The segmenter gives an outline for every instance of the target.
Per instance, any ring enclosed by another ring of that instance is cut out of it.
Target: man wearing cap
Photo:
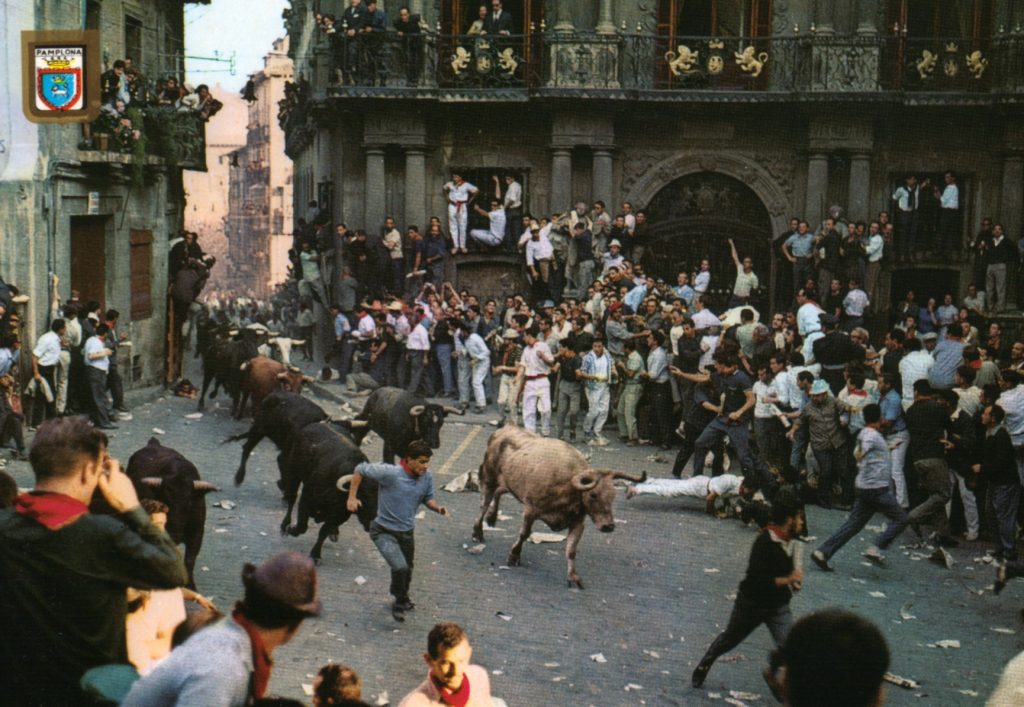
[[[799,429],[808,429],[811,448],[819,467],[818,491],[819,503],[823,508],[830,509],[832,505],[832,491],[834,479],[841,479],[844,472],[846,454],[845,447],[846,440],[841,428],[840,419],[841,412],[838,403],[831,393],[828,383],[822,379],[817,379],[812,385],[810,391],[810,403],[805,406],[786,435],[789,440],[793,441]]]
[[[502,334],[502,347],[496,357],[496,364],[492,368],[492,373],[500,376],[497,404],[502,413],[502,423],[508,418],[516,420],[516,410],[518,399],[518,390],[517,377],[523,368],[520,362],[522,354],[522,348],[518,343],[519,334],[514,328],[508,328]]]
[[[166,533],[153,524],[139,503],[134,486],[108,452],[106,436],[82,417],[66,417],[41,423],[33,441],[29,458],[36,481],[34,490],[18,496],[13,506],[0,511],[0,703],[7,705],[78,705],[84,702],[78,683],[84,672],[96,666],[127,662],[125,636],[126,588],[169,589],[184,585],[189,578],[175,544]],[[91,514],[88,505],[97,493],[114,510],[111,515]]]
[[[554,358],[547,344],[538,338],[539,332],[537,325],[533,324],[522,333],[526,346],[522,354],[521,363],[524,370],[523,393],[523,418],[524,428],[537,433],[536,416],[539,411],[541,415],[542,433],[546,438],[550,433],[551,413],[550,382],[548,378]]]
[[[392,609],[393,619],[403,622],[405,613],[415,607],[409,596],[413,568],[415,515],[421,505],[443,516],[449,515],[447,509],[439,505],[434,498],[434,483],[428,468],[433,451],[424,440],[415,440],[408,445],[406,452],[399,465],[363,462],[355,467],[346,504],[348,511],[355,514],[362,505],[356,494],[365,476],[378,483],[378,512],[369,530],[371,539],[391,569],[390,592],[395,600]]]
[[[864,348],[853,342],[848,334],[837,329],[838,319],[832,314],[823,314],[819,316],[824,335],[813,343],[814,360],[821,365],[822,369],[821,377],[828,383],[834,395],[838,395],[845,384],[843,372],[847,364],[864,361],[866,354]]]
[[[297,552],[283,552],[257,566],[246,562],[242,572],[245,595],[230,617],[200,631],[176,649],[148,675],[136,682],[121,705],[129,707],[148,707],[152,705],[201,705],[208,707],[243,705],[264,697],[270,680],[274,650],[294,639],[305,617],[319,616],[322,607],[318,592],[317,574],[311,558]]]

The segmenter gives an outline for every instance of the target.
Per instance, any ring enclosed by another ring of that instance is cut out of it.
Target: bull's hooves
[[[520,558],[517,556],[510,556],[507,560],[507,565],[511,567],[516,567],[520,566],[521,562]]]
[[[583,590],[584,588],[581,580],[571,580],[571,579],[567,581],[567,584],[570,589],[574,587],[580,589],[578,590]]]
[[[321,563],[321,558],[317,556],[311,554],[311,558],[316,566],[319,566]]]
[[[304,534],[305,530],[294,526],[292,526],[287,528],[284,532],[293,537],[297,537]]]
[[[484,542],[484,537],[483,533],[474,533],[472,536],[472,540],[477,543],[481,543]]]
[[[339,534],[337,533],[333,533],[328,536],[331,541],[336,543],[339,539]]]
[[[234,479],[234,485],[236,486],[240,486],[244,481],[244,477],[235,476]]]

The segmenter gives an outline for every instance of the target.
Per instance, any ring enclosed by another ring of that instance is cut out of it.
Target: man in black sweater
[[[692,686],[697,689],[702,686],[710,669],[717,658],[735,648],[762,623],[767,626],[777,647],[784,643],[793,621],[789,606],[791,595],[802,588],[803,576],[802,570],[795,566],[793,556],[796,536],[800,533],[802,524],[802,510],[797,503],[778,499],[772,508],[772,521],[757,537],[752,548],[746,574],[740,585],[727,628],[715,639],[694,671],[692,677]]]
[[[35,489],[18,497],[13,508],[0,510],[0,667],[0,705],[78,705],[84,701],[78,682],[87,669],[104,664],[126,663],[125,624],[128,586],[140,589],[168,589],[185,585],[188,577],[179,552],[168,534],[155,526],[140,505],[131,481],[107,452],[107,437],[82,417],[68,417],[46,421],[37,431],[29,456],[36,479]],[[90,514],[88,505],[97,489],[117,516]]]

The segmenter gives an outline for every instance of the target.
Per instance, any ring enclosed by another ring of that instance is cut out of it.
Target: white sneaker
[[[593,441],[594,445],[603,447],[609,444],[608,440],[602,436],[597,436]]]
[[[972,542],[977,540],[979,536],[978,531],[970,531],[965,534],[965,541]]]

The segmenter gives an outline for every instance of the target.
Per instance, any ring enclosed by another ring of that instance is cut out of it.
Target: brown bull
[[[638,482],[646,480],[646,472],[640,478],[618,471],[593,469],[588,461],[577,449],[562,441],[542,437],[518,427],[510,426],[501,429],[490,438],[480,470],[481,512],[474,526],[473,538],[478,542],[484,542],[483,522],[485,518],[491,527],[497,519],[500,496],[509,492],[523,504],[523,520],[518,539],[511,549],[507,562],[509,566],[519,566],[523,544],[531,534],[533,523],[539,519],[556,531],[568,529],[566,548],[568,586],[583,587],[575,562],[577,548],[583,533],[585,520],[588,515],[601,532],[613,532],[615,525],[612,506],[616,492],[613,481],[620,478]]]
[[[300,394],[304,383],[314,382],[312,378],[302,374],[297,368],[290,368],[279,362],[263,356],[256,356],[242,366],[243,376],[240,390],[241,394],[237,408],[234,412],[236,419],[240,419],[250,398],[252,402],[252,411],[254,419],[259,415],[262,403],[267,396],[276,391],[284,391]]]

